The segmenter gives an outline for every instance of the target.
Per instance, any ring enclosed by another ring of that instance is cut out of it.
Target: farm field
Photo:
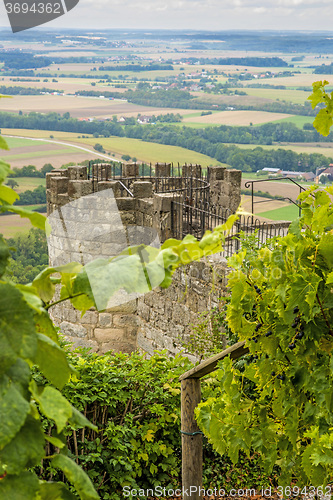
[[[51,163],[55,168],[71,161],[78,162],[88,159],[92,159],[96,158],[97,154],[89,151],[84,152],[68,144],[57,144],[50,139],[50,142],[40,141],[33,139],[28,139],[5,137],[11,149],[8,151],[1,150],[1,157],[11,165],[11,167],[20,167],[30,164],[35,165],[37,169],[41,168],[45,163]]]
[[[291,198],[294,202],[299,194],[300,190],[296,185],[289,181],[264,181],[259,183],[254,184],[254,190],[257,191],[267,192],[272,195],[279,196],[283,196]],[[244,189],[250,189],[245,187],[245,183],[247,179],[242,179],[241,188]],[[310,187],[311,184],[307,185]],[[271,203],[273,201],[268,201]]]
[[[33,145],[22,148],[11,149],[6,155],[2,154],[3,158],[10,163],[12,167],[30,164],[35,165],[37,169],[41,168],[45,163],[50,163],[56,168],[71,161],[79,162],[89,159],[95,159],[99,156],[103,156],[92,150],[92,148],[97,142],[103,145],[104,149],[109,152],[118,159],[125,154],[135,157],[140,161],[153,162],[164,161],[184,163],[199,163],[205,166],[212,164],[220,164],[217,160],[205,155],[179,147],[146,142],[136,139],[114,137],[110,138],[78,138],[77,134],[68,134],[61,131],[59,137],[54,137],[54,140],[66,141],[68,148],[63,149],[64,145],[58,145],[60,149],[54,149],[56,144],[50,139],[49,143],[38,141],[33,141]],[[49,134],[49,131],[35,131],[15,129],[16,134],[24,133],[29,136],[31,132],[35,132],[36,138]],[[30,144],[28,139],[11,138],[5,137],[9,144],[11,140],[14,141],[24,141],[24,144]],[[87,152],[75,150],[74,146],[86,147],[90,148]],[[36,143],[41,145],[42,151],[37,150],[39,146],[35,147]],[[4,129],[3,132],[8,131],[12,133],[13,129]],[[16,160],[13,156],[19,156]]]
[[[5,238],[9,238],[14,236],[19,233],[28,232],[32,227],[29,219],[22,218],[18,215],[15,214],[11,215],[0,215],[0,232]]]
[[[113,137],[109,138],[76,139],[78,140],[76,142],[93,146],[97,142],[102,145],[105,150],[120,155],[127,154],[135,158],[139,161],[156,163],[154,162],[197,163],[203,166],[221,164],[211,157],[183,148],[175,146],[169,146],[161,144],[146,142],[136,139],[120,137]]]
[[[45,186],[46,182],[45,178],[21,177],[17,177],[13,178],[13,180],[18,183],[18,187],[15,187],[14,190],[19,194],[27,190],[33,190],[39,186],[40,185]],[[7,181],[10,179],[12,178],[8,178]]]
[[[263,111],[237,110],[232,111],[222,111],[209,115],[193,117],[185,117],[182,123],[186,125],[187,121],[194,123],[206,124],[220,124],[240,126],[254,124],[259,124],[271,122],[280,119],[286,119],[292,116],[292,115],[280,113],[272,113]]]
[[[276,149],[292,150],[297,153],[307,153],[305,154],[319,153],[324,155],[333,160],[333,143],[319,143],[315,145],[312,143],[303,143],[299,144],[291,143],[280,143],[278,144],[269,145],[237,144],[232,144],[242,149],[254,149],[258,147],[269,150]],[[225,143],[226,146],[231,145],[230,143]]]
[[[254,196],[254,216],[271,220],[292,220],[298,217],[299,214],[298,209],[296,206],[286,201],[282,201],[271,199],[263,198],[265,197]],[[246,195],[242,195],[242,199],[243,205],[244,210],[251,212],[251,196]]]
[[[291,221],[295,219],[299,216],[299,211],[298,209],[295,205],[291,204],[287,205],[289,206],[282,207],[275,209],[263,212],[260,212],[260,216],[272,220],[282,220]]]
[[[164,108],[143,106],[126,102],[128,101],[117,99],[111,100],[92,97],[84,97],[49,95],[29,96],[29,99],[25,96],[16,95],[11,99],[4,99],[1,105],[1,111],[16,112],[20,110],[25,113],[32,112],[44,113],[55,112],[62,114],[69,112],[72,117],[77,118],[100,117],[110,118],[114,115],[136,116],[138,113],[145,114],[149,112],[152,114],[159,114],[171,112],[185,114],[192,111],[190,110]]]
[[[320,80],[325,80],[329,81],[329,83],[333,84],[333,75],[322,75],[318,74],[306,73],[302,72],[302,73],[292,76],[276,77],[270,78],[266,78],[261,82],[265,84],[276,85],[284,85],[289,88],[296,88],[300,86],[310,86],[311,88],[313,82]]]
[[[270,99],[274,100],[287,101],[298,104],[304,104],[310,94],[310,92],[300,90],[284,89],[269,89],[251,88],[247,87],[246,89],[238,89],[245,91],[248,95],[258,97]]]

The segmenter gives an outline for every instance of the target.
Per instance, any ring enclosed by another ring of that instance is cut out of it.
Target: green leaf
[[[6,242],[2,236],[0,234],[0,278],[2,277],[5,272],[7,266],[8,266],[10,254],[7,243]]]
[[[40,463],[45,453],[44,449],[45,443],[44,436],[41,427],[41,422],[28,415],[24,425],[11,441],[0,451],[0,467],[5,465],[7,474],[20,474],[24,469],[32,467]]]
[[[41,412],[47,417],[55,421],[57,428],[58,434],[62,431],[69,419],[72,415],[72,406],[62,394],[56,389],[50,386],[47,386],[40,392],[37,390],[34,383],[30,383],[30,389],[34,397],[39,404]]]
[[[61,469],[64,473],[66,477],[74,486],[79,495],[81,500],[99,500],[99,496],[95,490],[89,478],[85,472],[74,462],[68,457],[63,455],[57,455],[51,462],[53,467]]]
[[[41,371],[51,383],[61,390],[68,381],[70,376],[70,370],[65,353],[55,342],[48,337],[42,334],[37,334],[38,341],[37,346],[37,353],[33,360],[39,367]]]
[[[0,480],[0,496],[1,500],[36,500],[36,496],[39,489],[39,482],[37,476],[31,472],[26,471],[18,475],[8,475],[2,480]]]
[[[15,202],[15,200],[19,199],[19,195],[12,189],[6,186],[4,186],[0,185],[0,200],[1,200],[6,203],[11,204]],[[0,138],[1,140],[1,135]]]
[[[30,405],[23,397],[16,387],[14,383],[10,381],[7,376],[3,376],[0,381],[0,423],[1,421],[0,430],[0,450],[12,440],[22,427],[30,410]]]
[[[332,268],[333,266],[333,234],[329,233],[323,235],[320,242],[318,246],[318,251],[324,258],[330,268]]]
[[[1,136],[0,137],[0,149],[9,150],[9,147],[5,139]]]
[[[58,438],[57,438],[53,436],[44,435],[45,439],[56,447],[59,447],[57,448],[62,449],[65,445],[65,443]]]
[[[87,427],[97,432],[98,431],[98,427],[90,422],[83,414],[76,409],[76,408],[72,407],[72,411],[73,411],[72,415],[69,420],[69,422],[73,427],[78,428]]]
[[[34,357],[37,349],[37,339],[33,317],[33,313],[20,292],[14,285],[8,283],[0,282],[0,374],[5,372],[16,360],[19,355],[26,359],[30,359]]]
[[[4,182],[10,171],[10,165],[2,160],[0,158],[0,184]]]
[[[319,133],[326,137],[330,134],[330,129],[333,123],[333,119],[328,109],[324,108],[319,111],[313,123],[313,125]]]
[[[39,497],[38,500],[77,500],[77,498],[74,494],[70,492],[64,484],[59,482],[58,483],[50,482],[45,482],[40,485]]]
[[[57,344],[58,344],[58,336],[57,331],[50,318],[50,317],[44,308],[43,311],[39,314],[35,314],[34,319],[35,320],[36,332],[45,335],[51,339],[51,340]]]
[[[28,218],[33,226],[39,228],[43,230],[46,230],[46,221],[47,221],[46,217],[41,214],[19,206],[7,205],[3,205],[0,209],[1,212],[9,211],[15,213],[19,215],[23,218]]]

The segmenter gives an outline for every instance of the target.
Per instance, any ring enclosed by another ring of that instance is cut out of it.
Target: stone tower
[[[75,166],[53,171],[46,176],[48,214],[52,229],[49,241],[50,265],[60,265],[75,261],[85,265],[98,257],[107,258],[117,254],[130,245],[142,243],[156,247],[168,237],[181,237],[188,232],[196,231],[196,235],[205,228],[187,214],[194,208],[200,211],[210,209],[223,210],[228,214],[236,210],[240,202],[241,172],[223,167],[208,167],[206,176],[202,175],[201,165],[185,165],[177,173],[171,164],[159,163],[148,172],[137,164],[130,163],[122,166],[122,172],[117,174],[114,164],[98,164],[91,167]],[[67,302],[54,306],[51,311],[54,322],[74,345],[89,347],[97,352],[103,353],[110,350],[130,352],[139,348],[149,353],[158,348],[166,348],[171,355],[180,350],[180,339],[186,339],[191,324],[196,322],[198,313],[215,306],[224,286],[225,262],[215,263],[213,271],[210,261],[193,263],[189,269],[178,271],[171,287],[165,290],[158,288],[144,295],[118,293],[103,311],[89,310],[83,316]],[[212,290],[212,280],[215,284]]]

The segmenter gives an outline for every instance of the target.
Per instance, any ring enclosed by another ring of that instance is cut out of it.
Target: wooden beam
[[[236,359],[249,352],[249,349],[245,345],[245,341],[237,343],[230,347],[229,347],[217,355],[206,360],[190,370],[181,375],[179,378],[180,381],[183,381],[187,379],[199,379],[204,376],[212,372],[216,369],[218,361],[230,355],[231,359]]]
[[[183,500],[202,500],[202,464],[203,460],[202,439],[202,434],[196,422],[194,414],[194,410],[201,400],[201,383],[199,378],[195,379],[186,379],[181,381],[181,420],[182,442],[182,476]]]

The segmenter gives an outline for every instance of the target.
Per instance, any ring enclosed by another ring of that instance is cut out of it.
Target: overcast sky
[[[333,0],[196,0],[81,0],[74,9],[58,19],[48,23],[45,27],[101,28],[186,29],[222,30],[230,29],[327,30],[333,30]],[[2,3],[0,13],[4,21],[0,25],[8,25]]]

